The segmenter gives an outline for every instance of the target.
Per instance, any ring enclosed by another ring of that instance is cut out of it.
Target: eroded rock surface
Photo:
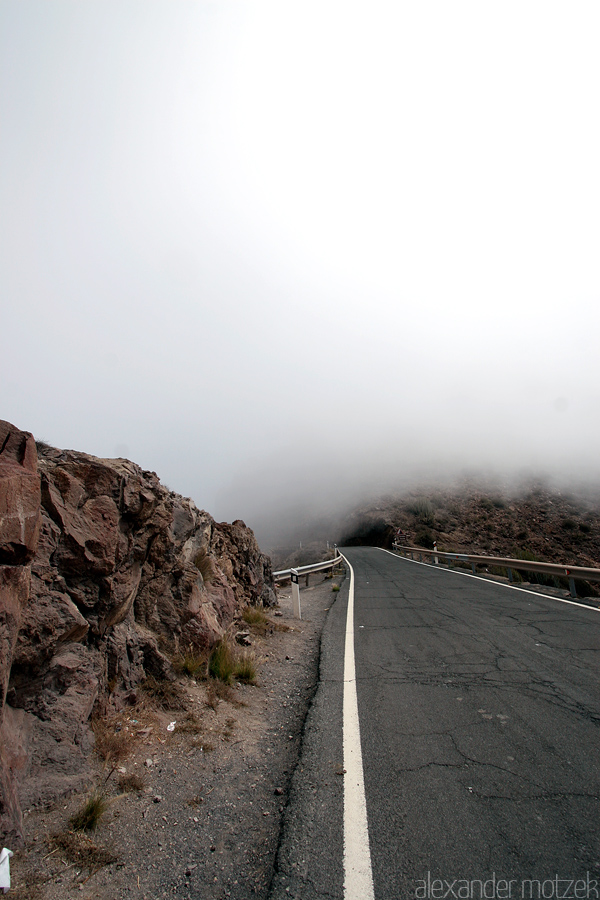
[[[29,563],[36,549],[40,527],[40,490],[35,442],[31,434],[19,430],[7,422],[0,421],[0,829],[7,835],[19,836],[23,827],[12,750],[12,724],[5,712],[5,703],[13,660],[18,643],[18,637],[30,592],[31,573]]]
[[[88,758],[93,739],[88,719],[97,700],[118,705],[132,701],[142,680],[149,674],[162,678],[174,678],[169,657],[179,648],[212,646],[225,632],[242,605],[275,603],[270,560],[262,554],[250,529],[242,521],[220,525],[188,499],[167,490],[154,474],[125,459],[104,460],[79,452],[40,447],[37,468],[30,434],[25,445],[5,422],[8,430],[3,440],[13,455],[6,463],[10,483],[0,490],[0,549],[8,560],[31,561],[31,568],[1,566],[0,577],[16,579],[8,594],[0,581],[0,623],[2,695],[6,700],[3,734],[4,756],[13,778],[12,806],[14,814],[16,796],[26,807],[50,801],[65,792],[83,787],[89,776]],[[12,833],[19,835],[20,818],[12,814]],[[9,789],[4,789],[4,806],[9,805]],[[2,573],[13,568],[18,574]]]

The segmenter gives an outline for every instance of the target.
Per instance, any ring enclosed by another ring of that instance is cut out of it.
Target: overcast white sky
[[[251,517],[296,490],[310,498],[337,471],[342,489],[424,466],[486,465],[597,475],[600,447],[600,6],[597,1],[385,2],[174,0],[4,0],[0,6],[1,348],[1,416],[51,443],[104,456],[127,455],[219,518]]]

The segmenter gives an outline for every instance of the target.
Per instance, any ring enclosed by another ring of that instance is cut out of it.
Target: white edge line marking
[[[350,581],[347,613],[344,662],[343,716],[344,810],[344,900],[374,900],[374,891],[369,839],[357,699],[354,646],[354,571],[348,560],[343,557],[350,570]]]
[[[396,559],[400,559],[437,570],[463,576],[516,591],[522,594],[526,593],[537,598],[544,598],[593,611],[600,612],[600,608],[595,607],[572,600],[565,599],[532,591],[489,579],[469,573],[456,570],[416,560],[406,558],[384,548],[375,548],[391,555]]]

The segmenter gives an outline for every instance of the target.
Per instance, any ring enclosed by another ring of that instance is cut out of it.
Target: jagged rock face
[[[40,489],[37,471],[37,456],[35,443],[32,434],[20,430],[6,422],[0,420],[0,565],[16,565],[27,564],[31,559],[37,546],[40,524]]]
[[[22,820],[12,763],[9,738],[12,734],[12,724],[5,713],[5,702],[13,659],[22,622],[23,612],[29,599],[31,572],[28,564],[36,549],[40,527],[40,490],[35,443],[32,434],[23,432],[6,422],[0,420],[0,828],[5,834],[18,836],[21,832]]]
[[[154,472],[145,471],[128,460],[103,460],[81,453],[44,447],[39,453],[38,499],[41,491],[41,528],[38,520],[39,543],[31,565],[31,591],[11,640],[14,647],[5,719],[11,724],[5,743],[23,805],[48,801],[71,789],[82,788],[89,776],[87,759],[92,741],[88,720],[97,698],[104,698],[110,683],[112,703],[127,702],[146,675],[173,678],[169,653],[187,645],[211,646],[222,636],[240,607],[250,603],[275,603],[270,561],[261,553],[251,530],[240,521],[220,525],[191,501],[165,489]],[[7,537],[0,538],[18,556],[14,518],[8,517]],[[37,533],[33,513],[21,532],[32,547]],[[22,585],[21,608],[29,583]]]

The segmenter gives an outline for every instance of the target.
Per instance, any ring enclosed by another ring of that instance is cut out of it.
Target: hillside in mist
[[[365,501],[334,521],[315,520],[312,540],[308,520],[303,523],[303,534],[296,542],[271,551],[275,567],[312,561],[327,552],[327,543],[323,539],[323,528],[328,528],[329,544],[391,546],[394,535],[399,527],[404,534],[402,542],[412,546],[431,548],[435,539],[439,550],[475,553],[483,555],[538,559],[565,564],[598,567],[600,563],[600,497],[597,491],[563,490],[540,481],[510,488],[477,479],[465,479],[462,483],[446,486],[414,488],[403,493],[382,495]],[[598,589],[591,586],[590,593],[596,594]]]

